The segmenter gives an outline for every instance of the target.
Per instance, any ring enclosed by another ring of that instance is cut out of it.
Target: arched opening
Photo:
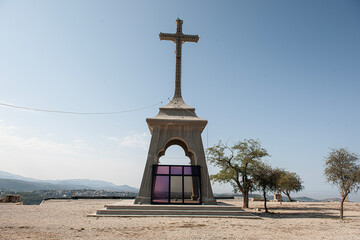
[[[191,159],[187,156],[186,155],[184,150],[181,146],[177,145],[170,145],[165,151],[164,155],[162,155],[159,159],[159,165],[190,165],[191,163]]]
[[[179,165],[189,165],[194,158],[194,155],[192,151],[190,151],[187,145],[183,140],[179,139],[171,139],[171,140],[167,142],[162,150],[158,153],[159,163],[159,164],[163,164],[176,165],[175,161],[176,162],[182,162],[177,164]]]

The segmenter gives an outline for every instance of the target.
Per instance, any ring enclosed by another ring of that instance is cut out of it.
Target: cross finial
[[[199,38],[198,35],[187,35],[182,33],[182,27],[183,21],[180,19],[178,17],[176,21],[177,25],[177,30],[175,34],[165,33],[160,33],[159,36],[160,40],[168,40],[173,41],[176,45],[176,61],[175,82],[175,90],[174,99],[177,98],[182,98],[181,91],[181,64],[182,44],[185,42],[198,42]]]
[[[179,18],[178,17],[176,21],[177,25],[177,33],[181,33],[182,35],[182,27],[183,21]]]

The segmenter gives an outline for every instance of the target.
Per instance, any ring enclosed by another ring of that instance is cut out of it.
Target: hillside
[[[25,192],[39,190],[53,190],[74,189],[88,189],[89,187],[82,185],[74,185],[54,184],[43,182],[30,182],[21,180],[13,179],[4,179],[0,178],[0,191],[8,191],[21,192]]]
[[[22,192],[40,190],[56,190],[79,189],[86,189],[101,190],[114,191],[133,192],[137,192],[139,189],[126,185],[116,185],[110,182],[103,181],[99,180],[81,179],[55,180],[40,180],[32,178],[22,177],[24,176],[17,175],[2,171],[0,171],[0,191],[18,191]]]

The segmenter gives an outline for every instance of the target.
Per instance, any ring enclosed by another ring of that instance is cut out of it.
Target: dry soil
[[[345,221],[338,220],[339,210],[339,203],[281,203],[272,202],[268,204],[271,214],[263,214],[263,202],[250,202],[251,208],[247,210],[261,217],[260,219],[210,218],[168,218],[162,217],[130,218],[108,217],[99,218],[86,216],[107,204],[118,202],[120,200],[51,200],[39,205],[28,205],[0,204],[0,239],[303,239],[360,239],[360,203],[345,203]],[[240,205],[240,201],[228,199],[227,203]]]

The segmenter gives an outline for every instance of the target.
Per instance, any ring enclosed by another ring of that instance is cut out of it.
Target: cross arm
[[[168,40],[175,41],[176,39],[176,34],[164,33],[160,33],[159,35],[159,39],[162,40]]]
[[[177,38],[180,38],[182,42],[195,42],[197,43],[199,39],[199,37],[198,35],[194,35],[178,34],[164,33],[160,33],[159,35],[159,39],[162,40],[169,40],[175,42]]]
[[[197,43],[199,39],[199,36],[197,35],[188,35],[184,34],[182,37],[182,41],[185,42],[195,42]]]

